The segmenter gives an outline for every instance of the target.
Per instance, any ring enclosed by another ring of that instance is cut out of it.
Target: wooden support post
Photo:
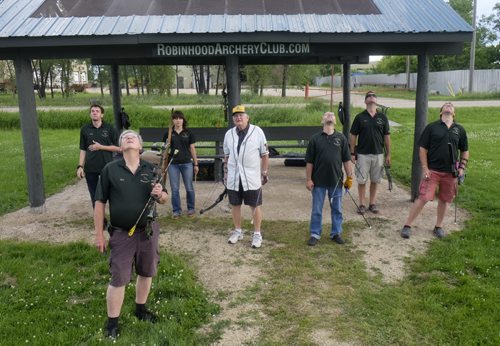
[[[45,209],[44,178],[43,173],[39,132],[33,83],[33,71],[30,59],[18,58],[14,60],[16,76],[16,85],[19,97],[19,103],[20,121],[22,134],[28,186],[28,194],[31,211],[35,213],[43,213]]]
[[[239,60],[238,56],[232,55],[226,57],[226,68],[227,82],[228,104],[228,108],[227,112],[228,124],[227,123],[228,128],[233,127],[232,114],[232,108],[237,105],[241,103],[240,88],[240,81]]]
[[[423,131],[427,123],[428,103],[429,58],[428,55],[418,55],[418,68],[416,93],[415,116],[414,144],[413,149],[412,171],[411,182],[411,200],[413,201],[418,197],[418,193],[422,172],[419,156],[419,147],[418,142]]]
[[[121,115],[120,117],[121,107],[121,93],[119,73],[119,66],[114,63],[111,67],[111,71],[112,93],[113,111],[114,117],[115,127],[120,133],[122,129]]]
[[[344,63],[343,66],[343,98],[344,116],[343,133],[349,141],[350,133],[350,123],[351,125],[350,116],[350,97],[351,87],[350,89],[351,82],[350,71],[351,73],[351,68],[349,63]]]

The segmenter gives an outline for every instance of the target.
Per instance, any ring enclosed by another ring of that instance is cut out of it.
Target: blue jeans
[[[329,187],[314,187],[312,191],[312,208],[310,226],[311,237],[318,239],[320,239],[322,230],[322,213],[325,195],[328,191],[328,197],[331,210],[331,227],[330,238],[338,234],[342,234],[342,223],[343,219],[342,214],[342,186],[340,183],[335,190],[335,186]]]
[[[185,163],[183,164],[171,164],[168,170],[169,179],[171,190],[171,199],[173,214],[176,215],[180,215],[182,211],[179,191],[180,183],[180,175],[182,174],[183,183],[186,189],[186,193],[187,205],[188,213],[195,213],[195,194],[193,184],[193,163]]]

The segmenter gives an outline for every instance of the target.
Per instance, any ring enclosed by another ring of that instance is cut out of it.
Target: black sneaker
[[[335,235],[330,239],[334,242],[341,245],[344,244],[345,244],[345,242],[342,238],[340,234],[337,234]]]
[[[366,213],[366,207],[363,205],[359,205],[357,212],[358,214],[363,215]]]
[[[157,315],[148,310],[143,310],[145,311],[139,312],[141,313],[135,312],[135,315],[139,320],[154,323],[156,323],[158,319]]]
[[[310,246],[315,246],[318,242],[319,240],[318,239],[314,237],[310,237],[310,239],[309,239],[307,244]]]
[[[375,204],[370,204],[368,209],[373,213],[376,214],[380,213],[379,212],[379,210]]]
[[[411,232],[411,227],[407,226],[405,226],[401,229],[400,233],[401,237],[406,239],[410,238]]]
[[[435,227],[433,231],[433,233],[436,237],[440,239],[444,237],[445,236],[445,232],[444,232],[443,228],[439,227]]]
[[[106,323],[106,325],[104,328],[104,335],[107,339],[108,338],[115,340],[118,338],[119,334],[119,330],[118,326],[112,327],[114,328],[109,328]]]

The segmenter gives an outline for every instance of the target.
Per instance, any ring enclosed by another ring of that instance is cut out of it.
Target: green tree
[[[316,65],[290,65],[289,72],[289,84],[296,86],[304,86],[308,83],[312,83],[314,78],[320,74],[320,66]]]
[[[342,65],[338,64],[339,65],[327,64],[325,65],[321,65],[319,66],[320,76],[326,77],[327,76],[331,76],[332,66],[333,66],[334,71],[334,75],[341,75],[342,73]]]
[[[59,60],[54,60],[54,64],[58,67],[56,67],[60,76],[60,80],[61,82],[60,86],[63,97],[69,97],[70,91],[70,84],[72,77],[73,68],[72,67],[72,59],[57,59]]]
[[[476,55],[476,60],[481,59],[481,58],[487,61],[488,67],[485,68],[500,68],[500,2],[497,2],[495,5],[491,14],[487,16],[483,15],[479,22],[477,34],[478,38],[482,45],[484,45],[483,51]]]
[[[164,95],[171,96],[171,88],[173,87],[175,80],[175,71],[173,67],[164,65],[157,66],[151,66],[149,73],[149,83],[154,93],[158,93],[160,95]]]
[[[384,56],[379,62],[374,69],[374,72],[392,75],[392,74],[405,73],[406,71],[406,64],[407,60],[406,56]],[[417,72],[417,58],[414,56],[410,56],[410,72]]]
[[[472,26],[473,8],[473,0],[449,0],[448,2],[451,7],[468,23]]]
[[[244,74],[245,72],[247,82],[249,85],[250,89],[253,94],[257,94],[260,93],[261,97],[263,94],[263,90],[264,86],[268,84],[270,80],[270,75],[272,67],[269,65],[247,65],[244,69]]]
[[[488,16],[483,16],[477,24],[476,33],[475,69],[488,69],[497,68],[500,64],[500,48],[499,44],[500,32],[500,3],[496,3],[492,14]],[[430,57],[430,71],[438,71],[459,70],[468,69],[470,64],[470,57],[471,43],[467,42],[464,46],[462,53],[455,55],[438,55]],[[382,59],[376,68],[376,73],[384,73],[391,74],[402,73],[406,71],[406,58],[401,56],[387,56]],[[472,25],[473,9],[473,4],[472,0],[449,0],[450,6],[467,22]],[[416,58],[412,57],[410,72],[416,72]]]
[[[13,63],[13,61],[9,60],[0,60],[0,92],[15,92],[15,69]]]

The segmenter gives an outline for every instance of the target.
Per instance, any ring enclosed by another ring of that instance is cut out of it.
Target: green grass
[[[500,108],[465,108],[459,110],[458,122],[464,125],[468,132],[471,157],[465,185],[460,187],[458,203],[472,213],[472,219],[467,222],[464,231],[451,235],[443,241],[433,241],[427,254],[412,261],[409,268],[409,276],[398,286],[376,284],[374,288],[367,285],[354,296],[347,312],[346,324],[354,323],[358,326],[357,333],[366,344],[498,344],[500,340],[498,330],[500,306],[500,252],[498,248],[500,223],[498,216],[500,184],[495,183],[499,179],[500,162],[494,160],[496,149],[500,143],[498,135]],[[393,172],[400,180],[409,181],[413,119],[410,111],[397,110],[391,119],[403,124],[402,128],[392,129],[393,150]],[[432,110],[428,120],[438,119],[437,110]]]
[[[46,195],[50,195],[59,191],[65,186],[76,181],[76,173],[75,168],[78,163],[79,147],[79,130],[40,130],[40,139],[42,151],[42,160]],[[0,215],[20,208],[26,206],[28,202],[26,172],[22,139],[20,130],[2,130],[2,134],[0,137],[0,146],[2,150],[0,169],[0,189],[2,192],[2,198],[0,198]]]
[[[500,243],[499,194],[500,163],[495,152],[499,146],[500,108],[459,108],[457,119],[468,131],[471,156],[465,185],[460,187],[457,203],[468,210],[472,217],[466,224],[463,232],[457,232],[440,241],[432,241],[426,254],[408,262],[408,275],[398,284],[386,284],[379,276],[369,276],[360,254],[350,242],[344,248],[328,243],[312,249],[305,246],[308,226],[306,222],[289,222],[264,220],[267,241],[279,244],[270,250],[269,257],[260,264],[266,274],[234,304],[255,300],[263,306],[267,318],[259,324],[264,330],[254,342],[258,344],[313,344],[312,334],[318,330],[325,331],[337,340],[372,345],[401,344],[407,345],[464,344],[499,345],[500,341],[498,329],[500,322]],[[14,273],[15,268],[35,262],[37,268],[24,271],[26,277],[40,270],[39,282],[52,273],[64,273],[64,282],[74,282],[68,267],[95,266],[102,269],[89,269],[91,278],[106,276],[104,261],[93,250],[82,245],[61,246],[24,244],[2,241],[0,245],[1,260],[0,295],[9,292],[3,300],[4,315],[13,314],[8,324],[1,324],[0,332],[10,331],[17,325],[22,329],[36,331],[35,340],[45,340],[44,328],[62,325],[52,313],[42,317],[36,309],[36,322],[23,310],[32,309],[26,303],[34,294],[17,300],[18,290],[9,287],[19,282]],[[77,158],[77,130],[42,130],[41,137],[46,190],[54,192],[74,180],[74,163]],[[25,186],[25,179],[20,130],[2,131],[0,142],[3,149],[0,159],[0,188],[4,197],[4,191],[21,194],[9,205],[2,202],[0,214],[26,205]],[[390,109],[389,118],[403,125],[392,129],[392,175],[405,185],[410,179],[413,138],[414,110]],[[80,331],[72,329],[67,338],[56,333],[50,343],[92,343],[97,339],[102,317],[90,322],[81,319],[103,315],[104,298],[99,296],[99,301],[92,301],[90,295],[86,297],[91,310],[79,313],[78,323],[83,324],[88,339],[80,339]],[[230,219],[198,218],[194,220],[183,220],[182,228],[226,230],[231,223]],[[179,344],[211,342],[231,323],[224,321],[212,327],[215,332],[204,337],[194,335],[191,340],[181,332],[173,337]],[[132,344],[147,336],[161,343],[161,335],[157,329],[140,330],[134,325],[125,340]],[[277,120],[288,121],[284,114],[263,110],[252,119],[261,124],[280,124]],[[292,121],[312,125],[317,123],[325,105],[319,105],[301,119]],[[37,290],[37,302],[50,302],[56,288]],[[364,226],[360,223],[350,221],[345,224],[346,238],[350,240],[355,231]],[[66,305],[69,289],[64,289],[63,298],[57,297],[53,303],[66,312]],[[86,289],[100,295],[105,290],[106,278]],[[93,254],[74,261],[66,256],[66,252],[77,255],[81,252]],[[179,223],[162,220],[164,228],[175,230]],[[438,110],[430,109],[429,122],[438,118]],[[41,258],[56,257],[58,262],[41,263]],[[183,290],[189,284],[180,283],[176,290]],[[25,342],[17,337],[10,344]],[[193,117],[192,124],[204,122]],[[58,178],[52,177],[53,172],[61,172]],[[9,305],[15,306],[20,313],[15,313]],[[45,249],[43,253],[35,252],[37,248]],[[219,297],[224,300],[224,292],[219,292]],[[207,319],[196,323],[208,323]],[[175,306],[174,313],[181,307]]]
[[[0,338],[5,345],[35,344],[46,345],[73,345],[77,344],[94,345],[107,341],[103,340],[102,328],[106,320],[105,303],[105,294],[109,280],[107,257],[98,255],[95,249],[86,244],[78,243],[63,246],[40,243],[22,243],[7,241],[0,241],[0,299],[2,303],[0,307]],[[172,341],[178,345],[191,345],[206,344],[212,341],[209,336],[202,336],[195,331],[210,319],[212,314],[218,314],[218,307],[208,301],[206,293],[196,281],[194,274],[179,258],[163,252],[158,275],[154,280],[148,306],[160,316],[161,322],[155,325],[137,321],[134,315],[135,284],[131,284],[126,287],[126,297],[120,321],[123,326],[119,343],[125,345],[135,344],[154,345],[165,345]]]
[[[416,98],[416,94],[415,90],[398,89],[392,88],[388,88],[373,86],[365,86],[361,88],[357,88],[353,89],[354,92],[358,92],[363,94],[370,90],[374,90],[379,97],[400,98],[400,99],[415,100]],[[500,92],[492,92],[488,93],[468,93],[458,94],[454,96],[444,95],[437,95],[433,94],[428,96],[431,101],[452,101],[487,100],[496,100],[500,99]]]

